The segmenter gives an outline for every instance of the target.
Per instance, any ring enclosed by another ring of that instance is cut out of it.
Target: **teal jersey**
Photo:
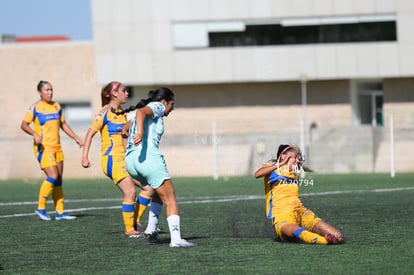
[[[136,115],[132,116],[131,121],[128,138],[127,149],[126,148],[127,153],[132,150],[137,149],[140,147],[149,148],[156,148],[158,149],[161,138],[164,132],[164,124],[163,119],[165,110],[165,106],[160,102],[149,102],[146,106],[150,107],[153,113],[153,117],[146,117],[144,121],[144,131],[142,141],[138,146],[134,145],[133,137],[138,134],[136,124]]]

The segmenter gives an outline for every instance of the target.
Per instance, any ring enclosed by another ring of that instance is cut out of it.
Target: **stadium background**
[[[414,2],[410,0],[366,0],[360,1],[320,0],[316,1],[248,0],[227,1],[211,0],[149,1],[92,1],[94,41],[65,41],[21,42],[17,39],[3,39],[0,45],[0,67],[3,117],[0,141],[2,148],[0,178],[38,178],[41,174],[32,153],[31,139],[20,130],[20,122],[29,105],[38,99],[36,84],[41,79],[50,81],[54,87],[56,100],[62,103],[69,123],[80,136],[84,136],[94,113],[100,106],[100,87],[112,80],[119,80],[129,87],[132,97],[127,106],[134,104],[150,89],[163,85],[171,87],[176,94],[176,109],[166,120],[166,133],[161,145],[171,174],[175,176],[209,176],[216,177],[251,174],[256,167],[271,157],[277,144],[288,142],[296,143],[304,147],[309,164],[316,170],[322,172],[388,172],[390,168],[390,122],[393,117],[394,132],[395,166],[396,172],[414,171],[414,39],[411,30],[414,25]],[[282,20],[296,20],[295,27],[306,31],[309,25],[323,27],[325,19],[339,26],[351,22],[395,22],[395,38],[382,41],[369,40],[370,29],[365,29],[369,41],[323,43],[291,40],[288,44],[256,44],[252,41],[218,46],[212,45],[211,24],[215,24],[213,33],[229,34],[234,28],[269,25],[283,26]],[[80,167],[81,151],[74,143],[62,134],[65,157],[65,176],[76,178],[103,177],[100,167],[98,137],[94,141],[90,157],[93,167],[89,170]]]

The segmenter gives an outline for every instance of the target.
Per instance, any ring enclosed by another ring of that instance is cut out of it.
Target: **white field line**
[[[245,201],[250,200],[263,199],[265,195],[234,195],[232,196],[212,196],[196,197],[191,200],[185,200],[185,198],[178,198],[179,204],[211,203],[215,203],[237,201]],[[306,193],[300,195],[302,196],[315,196],[338,195],[343,194],[366,193],[373,193],[392,192],[401,191],[414,190],[414,187],[403,187],[399,188],[376,189],[370,190],[354,190],[332,191],[312,193]],[[121,202],[122,199],[118,198],[98,198],[96,199],[71,199],[65,200],[65,204],[67,203],[90,202],[103,202],[114,201]],[[71,209],[65,210],[65,212],[82,212],[95,210],[116,209],[122,207],[119,205],[115,206],[94,207]],[[37,205],[37,201],[32,201],[30,202],[16,202],[0,203],[0,206],[31,205]],[[33,213],[20,213],[0,216],[0,218],[6,218],[27,216],[31,216],[35,215],[34,211]],[[53,213],[53,210],[48,212]]]

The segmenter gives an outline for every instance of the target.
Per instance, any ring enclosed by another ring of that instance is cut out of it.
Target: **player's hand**
[[[289,155],[288,157],[287,157],[279,163],[279,167],[280,166],[284,165],[288,163],[290,159]]]
[[[139,145],[142,141],[142,136],[138,135],[136,135],[135,137],[134,135],[133,141],[134,139],[134,144],[137,145]]]
[[[34,134],[33,136],[35,144],[38,145],[42,144],[42,137],[39,135],[38,134]]]
[[[83,166],[81,167],[87,168],[91,167],[91,165],[88,159],[83,159],[81,165]]]
[[[81,149],[84,145],[83,141],[79,139],[76,139],[76,143],[78,144]]]

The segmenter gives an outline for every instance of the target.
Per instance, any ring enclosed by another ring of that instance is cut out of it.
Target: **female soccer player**
[[[100,130],[101,136],[101,148],[102,152],[101,159],[101,163],[104,174],[108,176],[120,190],[123,194],[122,212],[125,228],[124,236],[131,238],[139,238],[142,234],[136,229],[141,228],[140,219],[151,200],[154,192],[150,187],[142,187],[139,182],[134,181],[129,175],[126,170],[124,158],[124,154],[125,150],[122,141],[121,134],[121,130],[126,121],[126,117],[120,106],[128,101],[128,92],[122,83],[114,81],[107,84],[101,91],[102,108],[96,115],[85,137],[85,145],[82,158],[82,165],[85,169],[91,166],[90,162],[88,158],[91,142],[96,133]],[[155,196],[151,204],[148,227],[145,233],[153,241],[158,241],[157,226],[159,213],[161,212],[162,206],[160,199]],[[136,192],[135,185],[142,189],[135,203]]]
[[[123,194],[122,212],[125,229],[124,236],[131,238],[138,238],[142,235],[135,228],[135,203],[136,193],[135,184],[127,172],[124,159],[124,148],[122,142],[121,131],[122,127],[126,122],[126,117],[123,115],[116,115],[114,111],[121,111],[120,106],[128,101],[128,92],[125,86],[119,82],[114,81],[107,84],[101,91],[102,108],[95,116],[86,134],[85,139],[82,157],[82,165],[85,169],[91,166],[90,162],[88,158],[91,143],[93,138],[97,132],[101,132],[101,163],[104,174],[110,178]]]
[[[277,235],[281,240],[290,241],[300,241],[311,244],[337,244],[342,243],[344,239],[340,231],[316,216],[312,211],[304,207],[299,198],[298,175],[303,169],[310,170],[302,165],[303,159],[300,149],[295,146],[289,145],[280,145],[277,154],[277,158],[265,164],[255,172],[255,177],[258,178],[264,177],[266,208],[267,217],[272,220]]]
[[[50,83],[43,80],[38,83],[37,88],[40,100],[33,104],[26,113],[21,124],[21,129],[28,134],[33,136],[34,142],[34,153],[40,165],[40,167],[46,175],[46,178],[43,182],[40,188],[38,202],[38,206],[35,212],[41,219],[47,221],[51,219],[46,210],[46,205],[49,195],[52,194],[56,212],[55,217],[56,220],[71,220],[77,218],[64,212],[64,195],[62,185],[62,180],[64,161],[59,132],[60,128],[70,137],[75,140],[78,145],[82,147],[83,143],[66,122],[61,106],[58,102],[52,101],[53,95],[53,89]],[[33,129],[29,126],[33,122]]]
[[[170,89],[162,87],[154,91],[149,91],[149,98],[141,100],[133,109],[137,109],[136,114],[125,125],[122,130],[123,136],[127,139],[124,143],[126,150],[125,159],[129,174],[144,185],[150,185],[158,194],[166,208],[166,214],[171,238],[170,247],[191,247],[196,245],[181,238],[179,213],[174,190],[171,178],[167,170],[163,155],[159,149],[159,143],[164,132],[164,126],[163,117],[168,116],[174,107],[174,94]]]

